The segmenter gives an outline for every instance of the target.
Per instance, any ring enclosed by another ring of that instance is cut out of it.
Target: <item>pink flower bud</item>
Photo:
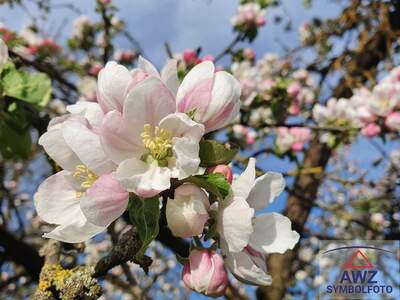
[[[361,130],[361,134],[367,137],[373,137],[378,135],[381,131],[380,127],[375,123],[371,123],[369,124]]]
[[[102,4],[107,5],[111,3],[113,1],[111,0],[97,0]]]
[[[193,184],[185,184],[178,187],[175,191],[174,199],[168,199],[166,210],[166,216],[168,225],[174,236],[181,237],[190,237],[202,234],[204,226],[208,219],[208,210],[210,206],[207,194],[200,188]]]
[[[260,17],[256,19],[256,25],[260,27],[265,25],[266,21],[264,17]]]
[[[300,113],[301,109],[301,108],[299,104],[295,102],[296,103],[292,103],[288,109],[288,112],[292,115],[298,115]]]
[[[245,48],[243,51],[243,55],[246,59],[250,60],[254,60],[256,56],[256,54],[254,50],[250,48]]]
[[[289,96],[294,98],[295,97],[300,93],[302,86],[301,88],[301,84],[296,81],[290,84],[287,89],[287,92]]]
[[[223,164],[208,168],[207,171],[208,174],[218,173],[223,174],[229,183],[232,183],[233,177],[232,171],[230,167],[226,165],[221,165]]]
[[[385,123],[386,127],[391,130],[393,131],[398,130],[400,130],[400,112],[391,112],[386,118]]]
[[[205,55],[202,59],[202,61],[209,61],[214,62],[215,59],[214,56],[210,55]]]
[[[183,52],[183,59],[186,64],[195,64],[198,59],[196,51],[192,49],[185,49]]]
[[[205,249],[201,250],[194,250],[190,253],[189,262],[185,264],[182,273],[182,279],[187,287],[200,293],[213,297],[219,297],[224,295],[228,284],[228,276],[224,266],[223,258],[215,252]]]

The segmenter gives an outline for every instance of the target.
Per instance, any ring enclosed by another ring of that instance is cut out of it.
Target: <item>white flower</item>
[[[174,199],[168,199],[166,210],[166,215],[168,226],[174,235],[180,237],[187,237],[196,236],[202,234],[204,226],[208,219],[208,210],[210,206],[207,194],[200,188],[193,184],[183,184],[174,190]]]
[[[200,162],[199,155],[199,142],[204,133],[204,127],[190,119],[185,113],[175,113],[176,105],[174,97],[170,90],[166,87],[160,79],[154,76],[149,76],[133,88],[123,100],[124,102],[122,113],[116,110],[109,111],[104,118],[101,133],[102,145],[107,154],[118,166],[116,173],[116,179],[129,191],[143,197],[151,197],[170,187],[170,178],[184,179],[197,171]]]
[[[359,113],[351,104],[350,100],[343,98],[338,99],[334,98],[331,98],[326,105],[316,104],[313,109],[313,118],[319,125],[331,127],[342,127],[359,128],[363,126],[363,122]]]
[[[265,19],[266,11],[265,9],[261,9],[260,5],[257,3],[245,3],[247,4],[240,5],[237,10],[237,14],[232,17],[231,19],[231,23],[233,26],[250,25],[254,24],[258,26],[263,26],[265,23]]]
[[[283,253],[287,250],[293,248],[299,239],[299,234],[291,229],[291,221],[286,217],[276,213],[270,213],[254,216],[254,210],[259,210],[264,208],[270,203],[283,191],[285,184],[282,174],[269,172],[256,179],[255,174],[255,160],[251,158],[246,169],[232,184],[232,193],[219,205],[217,226],[220,237],[222,250],[225,256],[228,268],[238,277],[247,282],[260,285],[271,285],[271,276],[266,273],[265,255],[272,253]]]
[[[33,197],[38,214],[44,221],[58,225],[55,229],[43,236],[66,242],[74,243],[84,241],[102,231],[125,211],[128,201],[128,193],[114,180],[113,175],[116,165],[107,159],[101,146],[99,137],[93,130],[93,126],[99,122],[95,119],[102,116],[95,112],[101,108],[94,108],[95,103],[87,103],[88,105],[81,103],[69,107],[70,111],[74,111],[78,113],[53,119],[49,125],[48,131],[40,137],[39,142],[54,161],[64,169],[46,179],[39,187],[37,192]]]

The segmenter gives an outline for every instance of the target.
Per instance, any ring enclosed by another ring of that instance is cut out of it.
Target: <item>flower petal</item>
[[[86,192],[85,196],[81,198],[80,205],[84,214],[90,223],[99,226],[107,226],[116,219],[123,214],[127,207],[129,197],[129,193],[124,190],[113,177],[113,173],[111,173],[100,176],[95,182]]]
[[[286,217],[277,213],[267,213],[256,217],[254,221],[254,233],[251,235],[249,244],[256,250],[265,254],[276,253],[283,253],[289,249],[293,249],[299,239],[299,234],[291,229],[291,221]]]
[[[211,92],[213,84],[214,78],[214,64],[208,60],[197,65],[186,75],[181,84],[178,90],[177,95],[177,103],[179,112],[189,112],[196,109],[196,113],[201,115],[206,111],[208,106],[211,99]]]
[[[91,224],[87,220],[80,209],[78,204],[78,208],[72,218],[68,220],[69,221],[58,226],[50,232],[43,235],[43,237],[55,239],[63,242],[72,243],[76,243],[83,242],[88,240],[92,237],[106,229],[106,227],[102,227]]]
[[[67,222],[74,216],[77,206],[79,209],[79,201],[76,196],[77,188],[71,173],[67,171],[63,170],[47,178],[39,187],[34,196],[34,201],[37,212],[40,218],[49,223],[60,224]]]
[[[126,67],[115,62],[108,62],[104,68],[99,72],[98,79],[98,101],[104,112],[107,112],[115,109],[122,112],[122,109],[128,86],[132,78],[130,73]]]
[[[75,104],[67,106],[67,111],[71,113],[72,114],[79,114],[83,116],[84,118],[88,120],[89,124],[93,127],[97,127],[101,125],[102,119],[104,115],[104,114],[99,104],[94,102],[82,101],[80,101]]]
[[[38,142],[44,149],[49,156],[62,168],[69,171],[74,171],[75,167],[82,163],[78,157],[65,141],[62,132],[62,124],[57,124],[52,127],[40,137]]]
[[[240,252],[248,243],[253,230],[252,219],[254,215],[254,209],[250,208],[247,202],[242,197],[234,197],[230,195],[220,204],[218,216],[218,226],[217,224],[218,231],[222,239],[226,241],[228,248],[230,252]]]
[[[152,63],[141,56],[139,56],[138,61],[138,68],[153,76],[160,77],[160,75],[158,71],[154,65]]]
[[[174,137],[189,137],[195,141],[199,142],[202,137],[204,133],[204,126],[194,121],[185,114],[183,113],[174,113],[167,116],[160,121],[160,127],[168,130],[172,133]]]
[[[175,165],[173,169],[173,177],[180,180],[188,177],[196,173],[198,170],[200,162],[199,153],[199,143],[187,137],[181,138],[175,138],[173,141],[173,151],[176,158],[174,161]]]
[[[118,166],[115,177],[120,184],[129,192],[133,192],[139,196],[144,197],[152,197],[165,190],[170,187],[170,170],[165,167],[159,167],[156,162],[148,164],[138,159],[134,158],[123,161],[123,162]]]
[[[140,157],[143,153],[144,150],[142,141],[140,135],[143,129],[143,123],[140,128],[136,127],[131,127],[125,121],[120,112],[116,111],[111,111],[104,116],[100,135],[101,143],[105,153],[111,160],[117,164],[127,159],[134,157]]]
[[[226,253],[226,257],[225,262],[227,266],[235,276],[246,283],[256,285],[267,286],[272,284],[272,277],[254,263],[249,254],[244,251],[239,252],[235,253],[230,252]]]
[[[90,170],[99,175],[110,172],[116,168],[115,164],[106,157],[100,142],[100,137],[89,129],[81,122],[71,118],[64,122],[62,130],[64,139],[68,145],[77,155],[84,165],[86,165]]]
[[[272,203],[275,198],[284,190],[285,186],[285,181],[282,175],[283,174],[271,172],[267,172],[267,173],[260,177],[256,179],[254,186],[251,191],[248,197],[247,201],[251,207],[257,210],[265,208],[268,204]]]
[[[134,129],[140,130],[142,133],[144,124],[149,124],[154,126],[158,126],[161,119],[175,111],[175,100],[168,88],[163,84],[159,78],[158,78],[152,76],[145,79],[130,91],[125,101],[123,115],[123,117],[127,125]]]
[[[254,185],[255,179],[255,159],[250,157],[247,167],[242,174],[235,179],[234,180],[232,184],[232,190],[234,194],[235,197],[241,197],[245,199],[247,199],[249,194],[252,189]]]
[[[176,96],[178,88],[180,83],[178,78],[177,67],[177,60],[173,59],[170,59],[166,64],[161,71],[161,79],[164,84],[168,87],[173,95],[174,96]]]
[[[210,132],[224,127],[233,121],[237,116],[240,110],[240,96],[241,90],[239,82],[230,74],[224,71],[220,71],[215,74],[210,103],[207,110],[204,115],[200,117],[208,132]],[[196,112],[196,118],[199,117]]]

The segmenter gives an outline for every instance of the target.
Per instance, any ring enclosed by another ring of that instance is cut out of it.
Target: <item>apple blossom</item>
[[[372,91],[371,97],[369,100],[369,104],[373,112],[379,116],[387,116],[395,107],[399,105],[400,101],[400,86],[396,84],[390,83],[384,80],[377,85],[376,85]]]
[[[283,253],[289,249],[293,249],[299,239],[299,234],[291,229],[291,221],[286,217],[277,213],[267,213],[255,216],[253,211],[263,209],[270,203],[284,190],[285,182],[281,174],[269,172],[256,179],[255,174],[255,158],[250,158],[247,168],[240,176],[233,181],[232,192],[223,202],[218,203],[217,229],[220,237],[221,247],[228,268],[238,277],[247,282],[262,285],[271,285],[271,276],[266,273],[264,256],[271,253]]]
[[[213,63],[209,61],[205,61],[195,66],[184,78],[177,92],[177,110],[191,116],[195,121],[203,124],[207,133],[224,127],[233,121],[238,115],[240,108],[240,86],[238,81],[231,75],[224,71],[215,72],[215,68]]]
[[[371,123],[361,129],[361,134],[367,137],[373,137],[378,135],[381,131],[380,126],[375,123]]]
[[[64,169],[46,179],[39,187],[34,197],[34,201],[38,214],[44,221],[57,225],[57,227],[43,236],[66,242],[74,243],[84,241],[102,231],[125,211],[128,203],[128,194],[114,179],[113,171],[115,170],[116,165],[107,159],[101,146],[99,137],[92,129],[91,124],[96,124],[96,120],[90,119],[98,115],[88,112],[96,103],[87,103],[75,104],[69,109],[79,111],[79,113],[56,118],[51,121],[47,132],[40,137],[39,142],[54,161]]]
[[[357,128],[362,127],[363,124],[360,115],[357,111],[351,104],[349,100],[344,98],[337,99],[335,98],[331,98],[326,105],[316,104],[313,109],[313,116],[315,121],[319,124],[324,126],[337,127]]]
[[[311,136],[311,132],[309,128],[299,127],[294,127],[290,128],[284,127],[279,127],[277,131],[277,136],[276,143],[280,151],[285,152],[290,149],[296,152],[304,150],[304,144],[310,140]]]
[[[231,20],[231,24],[236,27],[237,26],[247,25],[247,26],[251,25],[255,25],[258,27],[265,25],[265,20],[266,10],[261,8],[260,4],[256,3],[245,3],[247,4],[240,5],[237,10],[237,14],[232,17]]]
[[[4,64],[8,61],[8,48],[4,41],[1,38],[0,41],[0,66]]]
[[[190,119],[185,113],[175,113],[176,107],[175,100],[171,92],[160,79],[154,76],[149,76],[130,90],[125,99],[122,112],[115,110],[109,112],[105,115],[102,126],[101,138],[103,147],[108,157],[118,165],[116,172],[116,178],[124,188],[142,197],[151,197],[170,187],[170,178],[184,179],[197,171],[200,162],[199,155],[199,142],[204,133],[204,126]]]
[[[228,275],[225,269],[223,258],[215,252],[206,249],[198,250],[196,249],[191,251],[189,257],[189,261],[184,266],[182,273],[182,279],[187,287],[211,297],[218,297],[224,295],[228,284]]]
[[[190,237],[200,235],[203,233],[204,226],[208,219],[208,210],[210,206],[207,194],[200,188],[193,184],[188,183],[182,185],[175,189],[174,198],[168,200],[166,208],[166,216],[168,225],[174,236],[181,237]]]
[[[385,120],[385,124],[387,128],[393,131],[400,131],[400,112],[392,112],[387,116]]]
[[[218,165],[216,166],[207,168],[206,173],[208,174],[219,173],[223,175],[229,183],[232,183],[233,177],[232,170],[229,166],[225,165]]]
[[[108,62],[104,68],[99,72],[98,81],[98,101],[105,113],[114,109],[122,113],[125,99],[131,90],[146,78],[150,76],[154,76],[161,79],[165,85],[169,88],[171,93],[175,96],[179,83],[176,68],[176,60],[169,60],[163,69],[160,74],[154,66],[148,61],[139,56],[138,67],[130,71],[125,67],[115,62]]]

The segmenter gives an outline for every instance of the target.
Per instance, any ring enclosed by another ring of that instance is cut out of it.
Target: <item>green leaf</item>
[[[234,146],[234,147],[228,145],[228,146],[221,144],[216,141],[212,140],[200,140],[200,147],[199,156],[201,161],[200,166],[205,167],[214,166],[220,164],[226,164],[231,161],[238,151],[238,147]]]
[[[202,175],[192,176],[185,179],[181,182],[189,182],[203,188],[208,192],[212,194],[221,200],[225,199],[225,197],[229,194],[231,187],[229,183],[226,179],[223,174],[217,173],[212,173],[214,174]]]
[[[29,128],[22,131],[17,128],[8,122],[1,120],[0,125],[0,141],[1,139],[0,147],[0,151],[3,157],[7,159],[16,158],[27,158],[31,151],[31,147],[32,143],[31,136]]]
[[[157,237],[159,230],[160,206],[159,197],[147,198],[141,198],[135,195],[132,195],[129,200],[128,210],[131,222],[135,225],[138,231],[141,242],[142,240],[142,245],[140,249],[136,254],[136,258],[139,259],[143,257],[147,248],[152,241]]]
[[[4,95],[18,99],[22,101],[42,107],[48,103],[51,95],[51,82],[47,75],[43,73],[29,73],[17,70],[13,65],[8,64],[0,70],[0,76],[2,84],[2,92]]]

